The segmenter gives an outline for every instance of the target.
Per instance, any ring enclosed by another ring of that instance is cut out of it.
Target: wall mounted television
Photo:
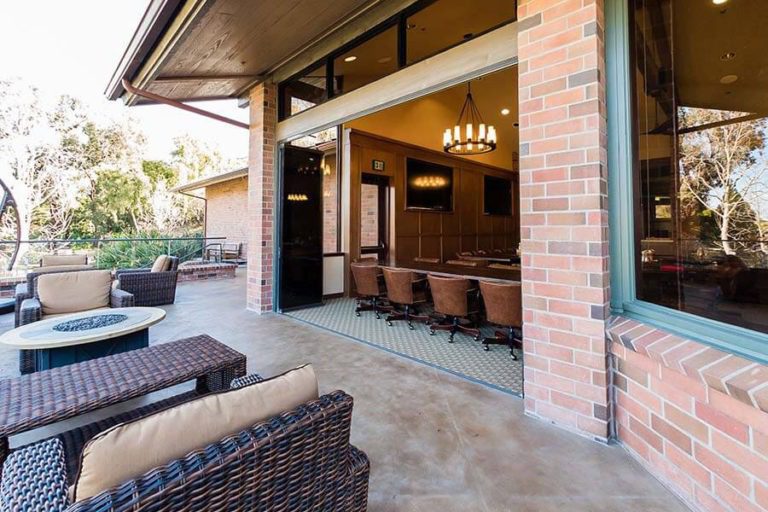
[[[451,167],[411,158],[406,159],[406,209],[445,212],[453,212],[453,168]]]
[[[486,215],[501,215],[508,216],[512,214],[512,180],[489,175],[484,175],[483,194],[483,213]]]

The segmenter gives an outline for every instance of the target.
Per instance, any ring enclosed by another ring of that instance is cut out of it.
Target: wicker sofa
[[[17,450],[10,454],[3,466],[0,484],[0,511],[61,512],[173,511],[178,512],[233,511],[268,511],[272,512],[307,511],[363,512],[367,509],[369,466],[367,456],[349,443],[353,399],[342,391],[334,391],[201,449],[149,471],[140,477],[81,501],[71,503],[68,488],[77,469],[76,464],[83,446],[91,437],[117,423],[146,416],[164,407],[163,403],[155,404],[80,428]],[[247,385],[262,380],[257,374],[233,380],[232,387]]]
[[[135,306],[153,306],[173,304],[175,300],[178,273],[179,257],[167,256],[167,264],[161,269],[120,269],[115,272],[118,288],[132,294],[135,298]]]
[[[81,270],[74,272],[59,271],[39,274],[30,281],[31,297],[20,299],[17,294],[17,300],[21,300],[18,310],[18,325],[21,326],[36,322],[48,317],[45,306],[41,300],[41,289],[40,284],[41,280],[69,276],[81,276],[92,275],[96,276],[109,271],[89,270]],[[104,291],[103,307],[131,307],[135,306],[133,295],[122,290],[113,289]],[[33,350],[20,350],[19,363],[19,371],[23,374],[31,373],[35,370],[34,360],[35,356]],[[71,288],[57,290],[59,294],[65,297],[58,302],[69,302],[66,296],[75,297],[80,293],[80,287],[84,286],[83,282],[73,282]],[[72,313],[94,309],[94,305],[79,310],[75,308],[56,311],[59,314]],[[58,283],[51,287],[60,287]]]

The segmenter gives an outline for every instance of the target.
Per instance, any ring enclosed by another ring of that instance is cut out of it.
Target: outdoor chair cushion
[[[42,314],[47,315],[80,312],[110,306],[111,274],[109,270],[91,270],[79,272],[68,272],[40,275],[37,281],[38,297],[42,307]]]
[[[156,259],[151,268],[150,272],[161,272],[166,271],[169,269],[171,261],[169,256],[165,255],[159,255]]]
[[[69,265],[65,265],[53,265],[36,268],[32,269],[35,274],[39,275],[39,274],[56,272],[67,271],[88,270],[92,270],[95,268],[91,265],[83,265],[77,264]]]
[[[272,378],[243,387],[206,395],[198,399],[165,409],[142,419],[117,425],[93,437],[85,446],[82,453],[79,472],[74,485],[74,501],[80,501],[140,476],[149,470],[177,459],[283,412],[289,411],[304,403],[318,398],[318,384],[312,365],[304,365]]]
[[[49,254],[41,256],[41,267],[73,265],[87,265],[87,255],[83,254],[62,255]]]

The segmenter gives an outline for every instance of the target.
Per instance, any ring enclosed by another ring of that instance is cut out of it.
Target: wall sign
[[[383,172],[385,169],[385,162],[381,160],[377,160],[375,159],[373,160],[372,161],[372,168],[374,171]]]

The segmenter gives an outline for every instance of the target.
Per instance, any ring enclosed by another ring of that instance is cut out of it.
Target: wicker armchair
[[[91,498],[72,504],[67,492],[77,469],[76,461],[86,441],[115,422],[104,420],[19,449],[10,454],[2,468],[0,487],[0,511],[23,510],[27,512],[68,512],[171,511],[177,512],[236,511],[269,511],[273,512],[306,511],[364,512],[367,508],[369,462],[366,455],[349,443],[353,399],[342,391],[335,391],[201,449]],[[126,414],[132,419],[154,412],[158,408],[151,405]],[[233,387],[261,378],[250,376],[232,382]]]
[[[17,285],[15,291],[15,306],[14,310],[15,316],[15,327],[20,326],[20,313],[21,305],[24,300],[34,297],[36,293],[37,278],[42,275],[51,273],[72,272],[92,269],[93,267],[86,265],[82,266],[76,265],[69,265],[71,266],[42,267],[35,271],[27,273],[26,282]]]
[[[138,269],[121,269],[114,272],[118,283],[117,287],[130,293],[135,297],[135,306],[154,306],[170,304],[174,304],[178,274],[179,257],[170,257],[170,264],[168,270],[157,272],[153,272],[146,268]]]
[[[40,273],[31,280],[28,278],[27,290],[31,289],[31,296],[23,295],[17,291],[16,300],[20,302],[17,308],[17,320],[18,326],[25,325],[42,320],[44,318],[42,305],[39,299],[37,285],[37,277],[47,274]],[[109,301],[112,308],[127,307],[131,307],[135,306],[133,295],[122,290],[113,289],[110,293]],[[34,372],[35,368],[35,354],[33,350],[19,350],[19,370],[21,374],[26,374]]]

